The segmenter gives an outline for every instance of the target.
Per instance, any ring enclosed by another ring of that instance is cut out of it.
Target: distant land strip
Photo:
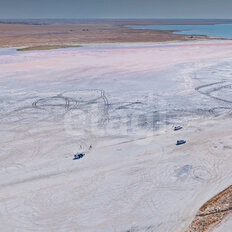
[[[81,47],[81,45],[46,45],[48,46],[44,45],[40,45],[42,46],[34,46],[22,48],[18,48],[17,51],[26,51],[41,50],[50,50],[54,49],[69,48]]]
[[[0,33],[0,48],[15,47],[31,47],[53,45],[57,45],[61,46],[64,44],[85,44],[108,43],[152,42],[173,41],[184,41],[202,39],[207,39],[207,36],[189,35],[174,34],[173,31],[149,30],[133,29],[128,27],[128,25],[151,25],[172,23],[173,24],[179,22],[160,20],[156,21],[148,20],[95,20],[39,20],[0,20],[0,31],[5,33]],[[199,23],[209,23],[208,21],[196,22]],[[182,21],[182,23],[194,23],[189,21],[188,22]]]

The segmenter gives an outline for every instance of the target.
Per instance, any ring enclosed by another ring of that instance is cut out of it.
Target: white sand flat
[[[132,231],[181,232],[190,224],[200,206],[213,196],[231,184],[232,146],[232,122],[230,118],[232,103],[231,93],[232,41],[216,41],[209,41],[148,44],[85,46],[81,48],[64,49],[47,51],[17,52],[10,50],[0,52],[0,219],[1,231],[8,232],[19,231],[48,232],[119,232]],[[73,155],[78,152],[85,152],[86,156],[79,160],[73,160]],[[228,222],[225,222],[225,226],[215,232],[230,232]],[[174,145],[178,139],[187,140],[186,144],[179,146]],[[183,130],[173,132],[173,125],[183,125]]]

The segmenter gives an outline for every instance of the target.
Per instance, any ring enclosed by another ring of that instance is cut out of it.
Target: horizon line
[[[232,20],[232,18],[174,18],[170,17],[154,18],[118,18],[98,18],[54,18],[56,17],[52,18],[40,17],[42,18],[0,18],[0,20]]]

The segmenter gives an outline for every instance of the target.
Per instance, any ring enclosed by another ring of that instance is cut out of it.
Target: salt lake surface
[[[0,149],[0,220],[1,230],[5,232],[19,231],[24,232],[123,232],[127,231],[144,232],[182,232],[191,222],[200,206],[217,193],[230,185],[232,177],[231,171],[232,159],[231,154],[232,128],[230,119],[232,106],[231,91],[232,41],[197,41],[153,44],[101,45],[94,45],[75,48],[44,51],[17,52],[13,49],[3,49],[0,55]],[[73,155],[77,152],[85,152],[86,156],[82,160],[72,161]],[[177,139],[187,139],[185,146],[175,146]],[[172,127],[177,124],[183,125],[182,131],[174,132]],[[89,150],[90,143],[94,148]]]

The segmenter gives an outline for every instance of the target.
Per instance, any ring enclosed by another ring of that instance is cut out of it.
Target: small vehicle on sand
[[[174,131],[175,131],[179,130],[183,128],[182,126],[176,126],[174,127]]]
[[[76,153],[74,156],[73,160],[75,160],[83,158],[85,155],[85,153]]]
[[[186,141],[184,140],[177,140],[176,146],[177,145],[181,145],[186,143]]]

